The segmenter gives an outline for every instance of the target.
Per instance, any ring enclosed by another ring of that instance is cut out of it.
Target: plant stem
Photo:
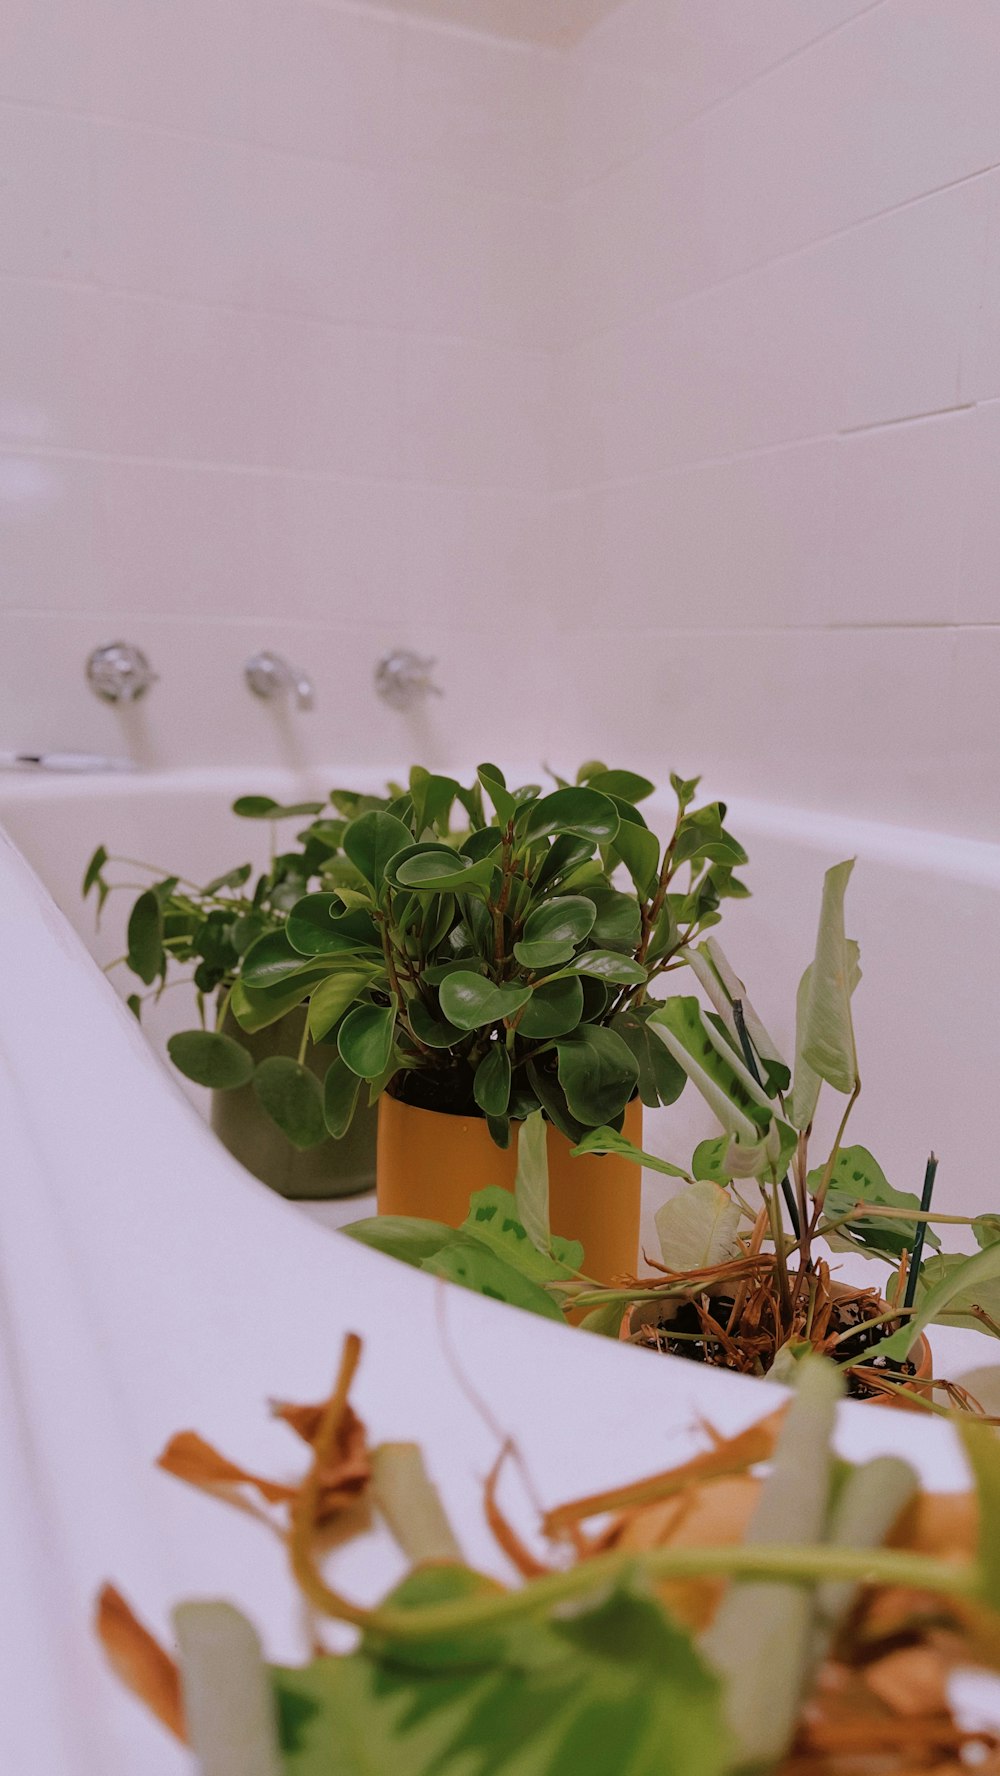
[[[518,1590],[485,1594],[419,1609],[378,1608],[366,1613],[331,1591],[312,1570],[307,1596],[328,1615],[365,1626],[367,1631],[395,1640],[411,1642],[487,1629],[555,1606],[581,1594],[600,1593],[627,1574],[639,1571],[653,1581],[699,1577],[754,1578],[816,1585],[829,1581],[900,1587],[964,1599],[975,1599],[980,1579],[977,1563],[951,1561],[902,1551],[790,1545],[742,1544],[722,1547],[670,1547],[639,1554],[629,1550],[599,1554],[567,1570],[533,1580]]]
[[[921,1220],[917,1227],[910,1262],[903,1302],[904,1308],[910,1308],[914,1305],[927,1229],[927,1220]],[[937,1158],[932,1150],[926,1165],[921,1202],[921,1214],[925,1216],[929,1214],[938,1165]]]
[[[759,1086],[763,1084],[745,1022],[742,999],[734,999],[732,1003],[732,1010],[738,1036],[747,1068]],[[788,1211],[791,1225],[796,1241],[801,1237],[801,1222],[787,1172],[781,1183],[781,1189]]]

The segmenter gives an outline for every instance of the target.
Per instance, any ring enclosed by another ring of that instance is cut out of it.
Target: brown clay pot
[[[472,1193],[495,1183],[513,1192],[516,1172],[516,1133],[507,1151],[495,1146],[483,1117],[449,1115],[410,1106],[384,1093],[379,1101],[377,1181],[378,1213],[435,1219],[456,1228],[466,1219]],[[571,1157],[571,1142],[550,1124],[548,1131],[550,1222],[554,1234],[581,1242],[584,1248],[583,1273],[604,1285],[621,1276],[635,1274],[638,1252],[641,1194],[641,1168],[617,1155]],[[622,1133],[635,1145],[642,1146],[642,1105],[637,1099],[627,1107]]]
[[[637,1303],[625,1309],[619,1331],[619,1340],[629,1342],[633,1333],[639,1330],[643,1324],[655,1325],[661,1321],[662,1307],[660,1303],[654,1301]],[[921,1336],[912,1355],[915,1366],[915,1376],[906,1378],[902,1385],[910,1392],[921,1393],[921,1384],[926,1384],[934,1374],[931,1348],[926,1337]],[[900,1395],[887,1393],[883,1397],[874,1399],[872,1403],[907,1410],[921,1410],[920,1406],[912,1405]],[[854,1290],[847,1285],[832,1284],[832,1293],[854,1294]],[[879,1301],[879,1311],[888,1311],[888,1303]]]

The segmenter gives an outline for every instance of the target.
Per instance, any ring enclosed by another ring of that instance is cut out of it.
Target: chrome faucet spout
[[[244,676],[250,690],[258,697],[267,701],[293,696],[298,709],[308,711],[314,707],[315,695],[313,682],[304,670],[291,666],[283,657],[265,649],[246,661]]]

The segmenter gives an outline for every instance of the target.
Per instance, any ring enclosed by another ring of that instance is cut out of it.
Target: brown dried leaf
[[[297,1497],[301,1483],[275,1482],[245,1469],[230,1461],[194,1431],[183,1431],[173,1437],[158,1460],[159,1467],[194,1486],[211,1491],[247,1486],[253,1489],[269,1504],[290,1503]],[[321,1470],[316,1522],[322,1526],[357,1502],[371,1482],[371,1468],[364,1425],[348,1405],[337,1434],[332,1454]],[[312,1447],[319,1428],[323,1407],[281,1404],[273,1410]]]
[[[97,1598],[96,1630],[112,1669],[124,1685],[180,1740],[187,1743],[179,1670],[175,1663],[150,1633],[139,1621],[122,1595],[112,1585],[105,1585]]]
[[[694,1487],[683,1494],[622,1514],[601,1539],[599,1547],[640,1552],[661,1547],[699,1547],[731,1545],[742,1541],[759,1494],[760,1482],[749,1474],[722,1477]],[[662,1582],[656,1590],[671,1612],[697,1632],[709,1625],[725,1590],[725,1580],[696,1578]]]
[[[553,1570],[537,1559],[521,1538],[500,1507],[496,1496],[500,1474],[512,1446],[505,1442],[484,1485],[484,1507],[488,1525],[499,1546],[523,1576],[530,1579],[544,1575]]]
[[[543,1519],[543,1530],[551,1539],[560,1536],[572,1526],[592,1516],[611,1511],[631,1509],[682,1493],[694,1482],[741,1473],[771,1457],[786,1406],[732,1437],[722,1438],[711,1432],[715,1440],[711,1448],[681,1464],[643,1481],[579,1499],[548,1512]]]
[[[865,1680],[870,1690],[895,1714],[903,1716],[942,1715],[948,1711],[948,1666],[940,1651],[929,1645],[916,1645],[890,1653],[865,1670]]]
[[[193,1430],[178,1432],[169,1442],[158,1459],[157,1465],[166,1472],[196,1487],[208,1490],[245,1485],[252,1487],[269,1503],[287,1502],[296,1494],[297,1487],[286,1483],[272,1482],[232,1463]]]

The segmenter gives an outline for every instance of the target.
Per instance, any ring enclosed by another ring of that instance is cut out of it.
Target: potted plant
[[[211,1091],[210,1124],[231,1153],[257,1178],[291,1199],[330,1199],[371,1190],[375,1175],[376,1113],[362,1108],[345,1140],[334,1140],[324,1123],[319,1085],[335,1053],[310,1001],[310,971],[294,986],[248,985],[243,978],[244,960],[259,942],[282,932],[290,909],[309,888],[328,889],[347,867],[340,843],[349,821],[389,800],[335,789],[329,801],[282,805],[265,796],[243,796],[232,807],[237,816],[270,826],[269,868],[257,875],[246,862],[202,885],[97,848],[84,876],[83,896],[95,895],[99,917],[109,893],[134,886],[137,870],[145,880],[128,916],[126,953],[111,967],[126,966],[146,990],[132,993],[127,1002],[139,1020],[145,1003],[184,983],[194,991],[201,1023],[170,1036],[166,1050],[183,1076]],[[278,849],[279,825],[291,820],[308,822],[292,846]],[[108,879],[115,866],[128,868],[128,882]]]
[[[855,1398],[931,1397],[929,1349],[923,1333],[932,1321],[971,1324],[1000,1336],[1000,1220],[995,1216],[934,1216],[931,1205],[937,1162],[931,1155],[921,1196],[894,1189],[866,1147],[845,1144],[846,1127],[861,1090],[850,1000],[860,977],[858,945],[845,936],[844,898],[853,863],[845,862],[827,872],[815,956],[798,989],[794,1071],[785,1063],[716,941],[678,953],[695,972],[712,1010],[692,996],[670,997],[653,1010],[646,1027],[702,1094],[721,1124],[721,1134],[700,1144],[686,1169],[638,1151],[612,1129],[592,1131],[580,1144],[580,1153],[614,1153],[678,1177],[685,1185],[656,1216],[662,1256],[655,1275],[618,1290],[576,1292],[574,1305],[590,1309],[585,1325],[666,1352],[747,1373],[787,1378],[797,1360],[814,1348],[841,1364]],[[847,1250],[884,1263],[891,1275],[880,1287],[859,1288],[835,1281],[828,1259],[829,1251]],[[815,1165],[810,1152],[817,1104],[824,1084],[846,1099],[833,1144]],[[973,1256],[942,1252],[933,1221],[970,1227],[981,1250]],[[937,1383],[961,1403],[962,1390]]]
[[[337,1051],[323,1082],[322,1111],[330,1133],[343,1137],[363,1095],[379,1104],[378,1199],[380,1213],[461,1224],[476,1188],[514,1184],[518,1125],[541,1109],[547,1122],[552,1228],[583,1245],[585,1274],[602,1281],[635,1268],[640,1178],[615,1154],[570,1155],[590,1130],[613,1125],[640,1144],[642,1105],[672,1104],[685,1084],[684,1068],[649,1032],[652,982],[681,965],[689,946],[719,919],[722,899],[747,892],[734,873],[746,854],[725,828],[723,804],[694,805],[698,782],[672,777],[677,812],[665,845],[646,823],[638,804],[654,791],[649,780],[593,762],[546,794],[536,784],[510,789],[498,766],[483,764],[471,786],[415,768],[406,791],[385,807],[363,811],[345,827],[337,881],[296,901],[283,927],[260,936],[244,956],[232,1008],[240,1019],[244,994],[308,993],[316,1037],[336,1036]]]
[[[852,1462],[833,1448],[842,1381],[828,1362],[803,1363],[790,1407],[727,1437],[715,1430],[703,1450],[664,1472],[547,1510],[532,1545],[502,1513],[496,1495],[502,1452],[485,1489],[486,1516],[504,1554],[521,1577],[512,1584],[470,1565],[418,1444],[388,1441],[372,1448],[350,1398],[361,1341],[349,1335],[334,1391],[324,1404],[271,1407],[306,1446],[297,1472],[272,1478],[235,1463],[190,1429],[173,1437],[158,1462],[167,1473],[241,1508],[277,1515],[312,1642],[304,1664],[265,1663],[266,1630],[226,1602],[191,1599],[173,1611],[174,1650],[161,1645],[116,1588],[106,1584],[97,1599],[96,1630],[114,1672],[193,1756],[202,1775],[349,1776],[392,1771],[404,1776],[517,1776],[790,1776],[995,1770],[997,1713],[991,1676],[1000,1668],[1000,1573],[994,1517],[1000,1485],[1000,1445],[985,1424],[967,1418],[958,1426],[974,1489],[942,1496],[922,1490],[916,1470],[893,1454]],[[324,1556],[375,1520],[395,1540],[405,1568],[389,1592],[371,1605],[349,1596]],[[957,1674],[980,1676],[973,1695],[950,1687]]]

